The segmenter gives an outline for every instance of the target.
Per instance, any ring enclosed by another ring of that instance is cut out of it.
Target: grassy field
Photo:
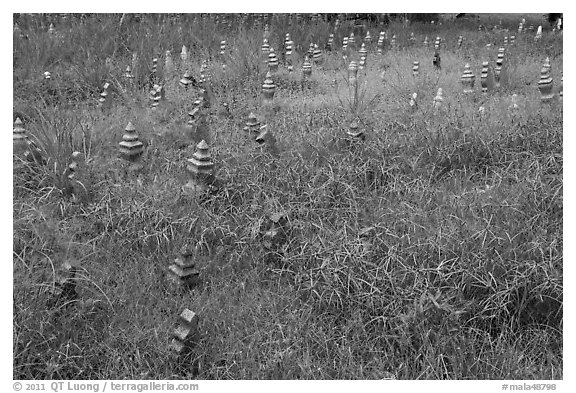
[[[537,16],[527,17],[527,24],[543,25],[543,38],[534,42],[535,31],[518,34],[519,15],[481,16],[482,30],[474,20],[426,24],[367,26],[372,36],[366,68],[358,73],[358,94],[353,98],[347,75],[348,62],[358,59],[358,45],[344,62],[341,39],[352,31],[352,21],[343,22],[336,32],[333,51],[323,51],[324,61],[305,82],[300,68],[311,41],[323,48],[335,24],[281,15],[269,18],[269,42],[280,58],[280,70],[272,76],[276,89],[272,111],[263,111],[261,90],[268,69],[261,51],[264,27],[234,18],[229,26],[211,17],[149,17],[120,24],[118,15],[101,15],[79,23],[55,18],[55,34],[47,33],[49,23],[38,16],[23,15],[14,34],[13,110],[43,153],[45,166],[14,158],[13,195],[13,379],[431,379],[563,379],[562,105],[557,100],[542,104],[537,86],[543,61],[549,56],[556,93],[563,70],[562,36]],[[207,199],[185,196],[181,187],[188,181],[187,164],[201,139],[208,142],[219,185]],[[185,124],[201,89],[178,86],[184,70],[179,56],[183,44],[189,51],[188,69],[198,81],[201,62],[207,63],[212,107],[200,110],[204,121],[190,130]],[[198,338],[190,359],[179,363],[170,355],[169,344],[177,317],[186,307],[199,315]],[[188,290],[176,290],[166,279],[166,269],[185,245],[198,248],[199,284]],[[480,90],[481,61],[495,63],[498,47],[513,33],[517,41],[505,49],[510,81],[485,95]],[[146,145],[140,173],[131,173],[117,150],[129,120]],[[279,155],[260,147],[242,130],[251,111],[276,139]],[[150,109],[148,78],[152,57],[157,57],[166,97],[155,111]],[[78,268],[77,299],[53,295],[67,262]],[[288,221],[272,244],[264,240],[261,230],[279,213]],[[283,42],[288,31],[294,43],[294,73],[285,70]],[[467,62],[476,77],[474,93],[464,95],[460,78]],[[71,183],[66,171],[73,150],[85,157]],[[356,121],[367,140],[353,140],[345,134],[351,121]],[[441,37],[441,70],[432,65],[434,37]],[[96,105],[105,81],[111,84],[108,105],[101,109]],[[138,55],[131,82],[122,76],[135,51]],[[171,50],[176,72],[163,70],[165,51]],[[375,52],[380,30],[388,32],[383,55]],[[436,110],[432,105],[439,87],[443,89],[443,104]],[[420,76],[412,76],[412,62],[420,61]],[[220,56],[220,40],[226,40],[226,54]],[[408,104],[412,93],[417,93],[416,106]],[[399,48],[388,47],[393,33]],[[356,30],[357,45],[365,33]],[[513,93],[518,107],[511,109]]]

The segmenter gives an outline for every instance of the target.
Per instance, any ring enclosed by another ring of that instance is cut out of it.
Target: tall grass
[[[399,379],[562,379],[563,354],[562,107],[540,104],[536,84],[543,59],[550,55],[554,80],[558,81],[562,67],[562,39],[547,32],[538,44],[528,34],[517,37],[517,45],[507,49],[512,72],[509,85],[488,95],[461,93],[460,77],[464,63],[471,62],[479,91],[479,65],[486,54],[494,60],[497,47],[486,53],[486,42],[500,43],[507,32],[463,24],[386,26],[390,38],[395,33],[401,49],[379,56],[371,49],[366,70],[359,72],[356,99],[351,98],[341,51],[326,52],[323,66],[313,68],[312,80],[301,84],[300,64],[310,42],[325,43],[333,27],[326,22],[291,24],[285,15],[269,19],[272,47],[282,53],[284,34],[289,31],[296,46],[295,73],[282,70],[275,76],[277,113],[266,121],[282,153],[274,158],[256,149],[241,131],[249,111],[258,111],[261,87],[266,70],[260,48],[263,29],[235,17],[230,26],[217,26],[212,18],[188,15],[175,21],[166,16],[144,16],[140,22],[120,22],[120,15],[98,15],[81,24],[57,24],[59,42],[39,28],[37,18],[27,15],[20,25],[29,40],[14,39],[14,109],[24,117],[28,131],[47,156],[47,166],[33,166],[14,174],[14,379],[301,379],[379,379],[391,375]],[[187,182],[186,161],[195,150],[182,128],[199,90],[184,91],[177,86],[181,75],[165,81],[167,99],[156,113],[148,109],[147,86],[151,59],[158,55],[161,75],[165,50],[170,50],[180,73],[179,55],[182,44],[189,48],[190,70],[197,79],[201,61],[208,62],[215,102],[207,112],[212,154],[220,181],[220,191],[205,201],[189,200],[180,189]],[[168,341],[178,314],[186,306],[200,315],[200,339],[193,353],[198,369],[182,367],[168,360]],[[164,280],[166,268],[183,244],[200,245],[201,285],[183,293],[172,289]],[[116,150],[129,119],[147,145],[141,174],[130,175]],[[54,301],[63,261],[79,265],[78,299],[58,303]],[[260,228],[275,212],[288,214],[287,240],[274,249],[263,244]],[[77,177],[89,192],[81,199],[64,192],[69,183],[64,173],[72,151],[81,151],[86,159]],[[424,36],[444,38],[441,71],[432,68],[432,50],[421,47]],[[367,138],[365,143],[346,143],[345,132],[352,117],[358,118]],[[95,106],[103,82],[112,81],[114,105],[108,112]],[[121,77],[135,50],[139,57],[134,84]],[[444,89],[445,101],[438,111],[431,108],[438,86]],[[519,109],[508,110],[511,93],[519,94]],[[45,69],[53,73],[52,85],[38,82]],[[224,60],[217,53],[223,38],[229,49]],[[420,77],[412,77],[411,64],[420,60]],[[418,105],[410,109],[407,99],[417,91]],[[349,27],[344,26],[335,39],[337,49]],[[466,38],[463,49],[454,48],[459,34]],[[413,30],[418,42],[413,48],[406,45]],[[359,234],[367,227],[373,227],[367,240]],[[368,27],[375,39],[381,26]]]

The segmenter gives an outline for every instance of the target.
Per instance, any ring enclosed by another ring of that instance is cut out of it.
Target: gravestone
[[[246,124],[243,130],[251,139],[254,139],[260,134],[261,124],[258,120],[256,116],[253,112],[251,112],[248,117]]]
[[[316,66],[318,66],[322,64],[323,60],[322,52],[319,48],[317,44],[314,45],[313,54],[313,61]]]
[[[188,51],[186,46],[184,44],[182,47],[180,56],[181,60],[181,65],[182,69],[184,69],[186,68],[186,64],[188,60]]]
[[[554,99],[553,84],[553,80],[550,73],[548,68],[542,67],[541,71],[541,75],[540,79],[538,83],[538,87],[541,95],[541,102],[550,102]]]
[[[157,66],[158,60],[157,58],[153,58],[152,63],[151,73],[151,77],[150,79],[152,84],[157,84],[159,83],[159,79],[157,73]]]
[[[381,31],[377,42],[377,52],[378,54],[382,54],[383,53],[384,37],[385,32],[383,31]]]
[[[275,53],[273,48],[270,48],[268,58],[268,63],[269,73],[273,74],[277,72],[278,70],[278,59]]]
[[[293,47],[293,43],[291,39],[290,40],[290,36],[287,32],[286,36],[285,47],[286,53],[285,51],[285,56],[286,64],[288,72],[293,72],[294,69],[293,64],[292,51]]]
[[[260,145],[263,152],[266,152],[274,156],[278,156],[279,153],[276,144],[276,140],[274,136],[267,126],[265,126],[260,129],[260,133],[254,140]]]
[[[355,48],[355,39],[354,32],[351,32],[348,38],[348,44],[353,51]]]
[[[372,42],[372,38],[370,34],[370,31],[367,31],[366,35],[364,39],[364,40],[363,44],[364,43],[368,45],[370,45]]]
[[[354,139],[357,139],[363,141],[364,141],[366,137],[364,133],[360,128],[358,122],[354,120],[350,123],[346,134]]]
[[[263,98],[262,102],[265,112],[269,113],[272,112],[273,105],[273,101],[276,87],[272,79],[270,70],[266,75],[262,88],[262,92]]]
[[[469,63],[466,63],[464,72],[463,73],[461,78],[461,82],[463,86],[463,92],[466,93],[473,93],[473,89],[475,81],[475,76],[471,71]]]
[[[302,66],[303,79],[306,80],[310,78],[312,73],[312,67],[309,60],[308,56],[306,56],[304,62]]]
[[[167,277],[170,284],[178,290],[191,288],[199,283],[200,272],[194,258],[196,255],[196,249],[189,246],[183,246],[179,252],[179,256],[167,267]]]
[[[419,61],[415,61],[413,62],[412,73],[414,77],[420,76],[419,75]]]
[[[29,145],[28,142],[28,137],[22,121],[18,116],[13,125],[13,154],[18,156],[19,155],[24,155],[28,150]]]
[[[143,168],[139,162],[142,155],[144,151],[144,146],[137,133],[135,128],[131,122],[129,122],[126,127],[122,140],[119,145],[120,156],[131,164],[129,168],[130,171],[137,171]]]
[[[441,59],[439,51],[435,51],[435,53],[433,59],[433,66],[434,66],[436,70],[441,70]]]
[[[367,51],[364,43],[363,42],[359,51],[359,57],[360,59],[359,64],[359,69],[365,69],[366,65]]]
[[[409,102],[410,108],[412,109],[416,109],[417,105],[417,94],[415,91],[411,96]]]
[[[443,90],[442,88],[438,88],[437,94],[435,98],[434,99],[434,103],[433,105],[436,110],[440,109],[444,100],[443,95]]]
[[[333,51],[334,49],[334,34],[330,32],[327,43],[326,48],[329,51]]]
[[[542,37],[542,26],[539,26],[535,36],[534,39],[535,42],[538,42]]]
[[[482,92],[486,94],[487,93],[493,91],[495,84],[493,72],[492,68],[487,60],[482,63],[481,77],[481,81],[480,79],[481,84]]]
[[[173,75],[175,71],[174,63],[173,62],[172,55],[170,50],[167,50],[165,54],[164,73],[164,79],[166,80],[172,78]]]
[[[191,355],[197,343],[199,337],[198,326],[198,315],[189,309],[185,308],[178,318],[175,329],[172,333],[172,338],[169,347],[169,349],[178,362],[184,362],[189,365]]]
[[[183,187],[184,194],[192,197],[201,196],[211,189],[216,180],[214,174],[214,163],[212,162],[209,147],[205,140],[202,140],[196,147],[196,151],[188,161],[187,169],[189,176],[189,180]]]
[[[184,87],[187,90],[192,83],[192,78],[189,71],[185,71],[184,75],[182,77],[179,82],[180,86]]]
[[[123,75],[125,79],[129,82],[133,81],[135,77],[134,76],[132,73],[132,67],[129,65],[128,65],[125,70],[124,74]]]
[[[107,81],[103,86],[103,90],[100,94],[100,97],[98,101],[98,107],[102,109],[103,110],[108,110],[111,108],[112,104],[112,98],[108,90],[110,85]]]
[[[497,88],[508,85],[508,68],[505,59],[505,48],[501,47],[498,51],[495,70],[494,74],[495,78],[495,84]]]

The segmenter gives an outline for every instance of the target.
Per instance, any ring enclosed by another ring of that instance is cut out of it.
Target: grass
[[[480,63],[488,54],[493,62],[506,32],[501,29],[478,32],[476,22],[466,21],[435,25],[387,26],[388,36],[396,34],[400,50],[379,56],[370,48],[367,70],[358,72],[358,95],[351,101],[346,66],[339,52],[324,52],[324,66],[313,68],[312,79],[302,84],[300,66],[311,39],[323,46],[332,27],[324,21],[296,29],[284,15],[270,21],[270,43],[281,57],[285,32],[289,32],[295,44],[295,72],[289,75],[283,67],[275,77],[277,111],[267,122],[267,129],[274,134],[280,153],[277,158],[260,151],[241,131],[251,110],[260,116],[260,90],[267,69],[260,54],[263,29],[233,19],[231,27],[216,26],[214,19],[153,17],[119,26],[119,17],[101,14],[80,24],[57,20],[58,36],[49,37],[38,16],[21,16],[20,26],[29,39],[14,38],[14,108],[48,160],[45,167],[14,162],[13,227],[13,281],[14,379],[379,379],[391,374],[400,379],[563,379],[562,106],[541,104],[537,85],[542,61],[549,55],[556,85],[562,72],[562,37],[544,25],[544,37],[535,44],[531,33],[521,34],[507,50],[511,83],[487,95],[480,94]],[[214,103],[206,112],[211,152],[221,186],[217,193],[203,202],[185,197],[180,189],[187,180],[185,167],[199,138],[183,128],[199,90],[183,91],[178,87],[181,72],[164,82],[168,97],[158,112],[150,112],[146,84],[149,62],[169,49],[178,68],[181,45],[188,45],[192,74],[198,79],[201,60],[208,60]],[[198,368],[182,367],[169,360],[168,344],[176,319],[184,307],[200,315],[199,339],[193,353]],[[164,282],[165,270],[183,244],[200,245],[201,284],[186,292],[176,291]],[[126,173],[127,164],[118,157],[118,144],[129,119],[147,146],[142,174]],[[78,266],[78,299],[54,304],[54,294],[65,261]],[[287,240],[271,248],[265,247],[259,230],[275,212],[288,215]],[[83,186],[74,188],[64,175],[72,151],[81,151],[87,160],[75,177]],[[433,49],[421,47],[425,35],[443,38],[441,71],[432,68]],[[475,94],[464,96],[459,79],[467,61],[476,76]],[[113,83],[113,106],[103,113],[95,104],[105,80]],[[368,140],[351,144],[344,135],[350,121],[357,119]],[[132,50],[139,54],[134,84],[121,78],[126,65],[132,61]],[[444,88],[444,105],[436,112],[431,106],[438,87]],[[218,44],[227,40],[226,72],[222,71]],[[351,27],[345,24],[334,37],[337,49]],[[420,60],[420,77],[412,77],[412,61]],[[504,20],[515,30],[522,14]],[[514,93],[518,95],[519,109],[508,110]],[[40,81],[46,69],[54,75],[50,84]],[[359,237],[365,227],[374,227],[367,241]],[[418,94],[416,109],[407,104],[413,92]],[[482,24],[490,27],[499,21],[482,16]],[[465,38],[463,49],[454,48],[459,34]],[[417,39],[415,47],[406,46],[413,30]],[[380,26],[369,27],[376,41]],[[222,104],[227,102],[231,116],[225,114]],[[486,43],[497,43],[486,53]]]

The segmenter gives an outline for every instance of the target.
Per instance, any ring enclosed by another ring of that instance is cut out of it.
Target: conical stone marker
[[[130,121],[125,128],[125,132],[123,136],[123,140],[119,143],[121,156],[126,160],[132,163],[134,163],[140,158],[144,151],[144,147],[142,142],[141,142],[133,124]]]
[[[471,71],[469,63],[466,63],[465,68],[465,69],[461,78],[461,82],[463,86],[463,92],[466,93],[471,93],[474,91],[473,89],[475,81],[475,76]]]

